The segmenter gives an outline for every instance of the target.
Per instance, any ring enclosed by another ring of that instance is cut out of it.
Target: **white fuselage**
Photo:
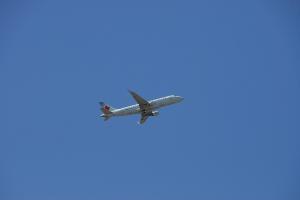
[[[173,104],[178,103],[183,100],[183,98],[179,96],[171,95],[169,96],[168,96],[156,99],[149,101],[149,102],[151,106],[151,110],[159,109],[159,108],[167,106]],[[137,114],[141,113],[141,110],[138,104],[134,104],[136,105],[133,105],[125,107],[118,109],[113,110],[110,114],[104,114],[107,116],[123,116],[128,115]]]

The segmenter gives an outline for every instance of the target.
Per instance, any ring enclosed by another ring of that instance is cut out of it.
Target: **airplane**
[[[132,91],[129,90],[129,92],[134,99],[137,103],[137,104],[117,109],[112,107],[109,105],[103,102],[99,102],[99,103],[101,107],[101,111],[104,113],[100,116],[103,117],[105,121],[114,116],[124,116],[136,114],[141,114],[141,118],[140,119],[139,124],[143,124],[150,116],[157,116],[159,115],[159,111],[155,110],[169,105],[181,102],[184,98],[179,96],[172,95],[148,101],[143,98],[136,93]]]

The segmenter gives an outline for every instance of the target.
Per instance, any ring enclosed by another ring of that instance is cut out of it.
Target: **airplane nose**
[[[178,97],[180,101],[184,100],[184,98],[180,96],[178,96]]]

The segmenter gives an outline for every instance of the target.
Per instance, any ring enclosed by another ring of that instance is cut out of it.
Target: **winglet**
[[[131,91],[133,90],[128,89],[128,91],[132,96],[135,95],[135,92]]]

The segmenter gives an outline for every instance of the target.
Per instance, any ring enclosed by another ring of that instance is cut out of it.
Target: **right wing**
[[[141,118],[139,124],[143,124],[148,118],[150,113],[152,113],[152,109],[150,103],[136,93],[132,91],[129,91],[132,96],[139,105],[141,112]]]
[[[129,91],[132,96],[139,105],[140,109],[141,109],[142,113],[146,114],[150,112],[152,112],[151,106],[149,102],[144,99],[136,93],[132,91]]]

